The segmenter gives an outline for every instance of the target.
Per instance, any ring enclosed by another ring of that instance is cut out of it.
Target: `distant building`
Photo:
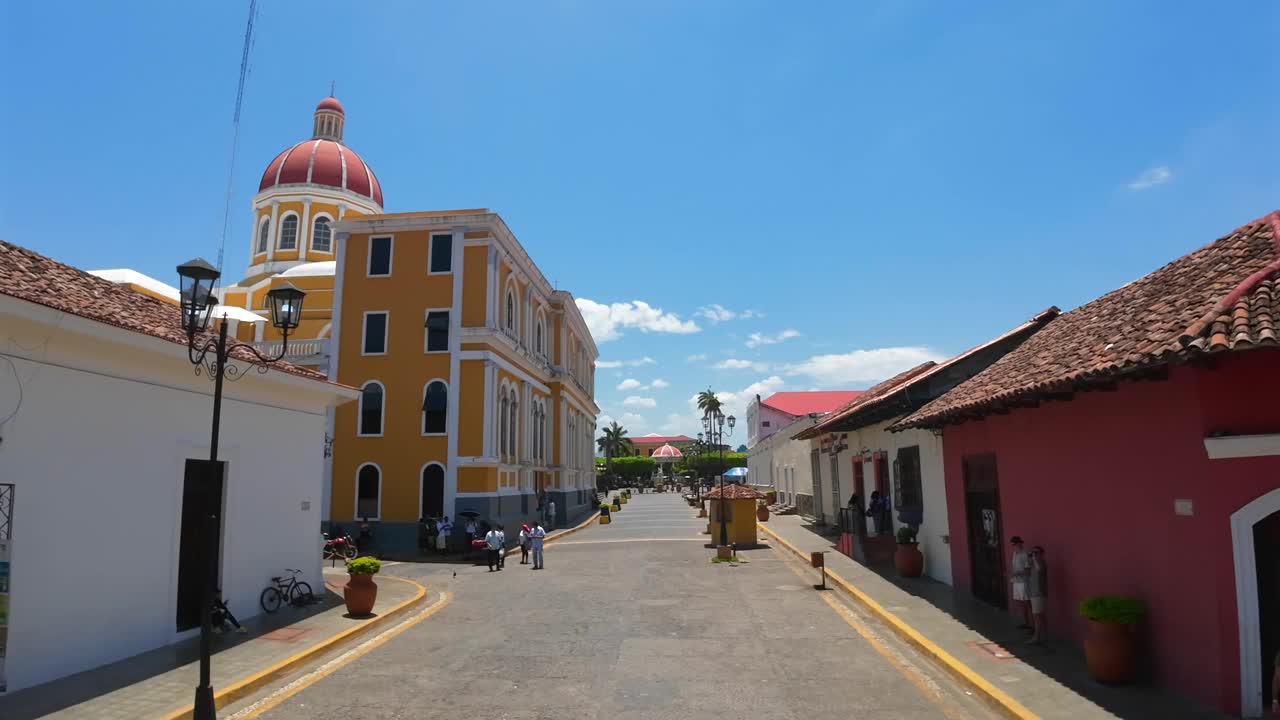
[[[656,450],[664,445],[670,444],[685,453],[695,444],[696,440],[685,435],[668,436],[653,434],[630,438],[635,450],[635,455],[644,456],[652,456]]]
[[[747,408],[747,448],[751,448],[784,426],[788,425],[801,416],[824,414],[857,398],[862,391],[838,391],[776,392],[763,401],[758,394]]]

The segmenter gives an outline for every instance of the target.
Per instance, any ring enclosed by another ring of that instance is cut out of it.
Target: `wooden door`
[[[999,608],[1007,608],[1006,580],[1003,553],[1003,530],[1000,513],[996,456],[992,454],[964,456],[963,467],[965,490],[967,531],[971,568],[972,592],[976,597]]]
[[[176,607],[176,629],[180,632],[200,625],[201,594],[206,573],[216,590],[220,573],[220,557],[223,487],[223,462],[188,459],[185,464],[180,525],[180,537]],[[213,553],[211,560],[205,553],[206,547]],[[206,534],[212,534],[211,539],[206,540]]]

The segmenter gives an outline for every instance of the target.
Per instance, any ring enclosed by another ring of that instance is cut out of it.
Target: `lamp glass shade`
[[[736,422],[736,418],[731,414],[727,419],[729,428],[732,430],[735,426]]]
[[[290,283],[284,283],[268,291],[268,296],[273,326],[284,334],[295,329],[300,325],[305,292]]]
[[[203,331],[208,325],[212,308],[215,303],[212,297],[212,286],[220,276],[219,271],[203,259],[197,258],[178,266],[177,271],[179,275],[180,302],[182,313],[181,323],[184,330],[189,333]]]

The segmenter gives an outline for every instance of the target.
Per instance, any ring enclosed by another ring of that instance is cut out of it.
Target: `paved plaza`
[[[223,710],[221,717],[302,718],[613,718],[939,718],[980,720],[995,716],[944,672],[902,644],[835,593],[814,591],[815,573],[785,550],[765,548],[742,552],[739,566],[712,564],[703,524],[677,494],[636,495],[610,525],[595,525],[548,545],[545,571],[533,571],[514,555],[503,572],[489,573],[484,566],[395,564],[385,572],[416,580],[447,601],[424,618],[413,617],[361,645],[336,652]]]

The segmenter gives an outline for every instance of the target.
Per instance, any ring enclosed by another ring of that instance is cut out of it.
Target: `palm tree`
[[[606,456],[606,473],[612,479],[613,471],[613,458],[625,451],[633,450],[633,441],[627,437],[627,430],[614,421],[609,426],[605,428],[603,436],[597,439],[598,448]]]
[[[702,411],[704,416],[714,415],[720,411],[722,407],[722,403],[714,392],[710,388],[697,394],[697,403],[698,409]]]

